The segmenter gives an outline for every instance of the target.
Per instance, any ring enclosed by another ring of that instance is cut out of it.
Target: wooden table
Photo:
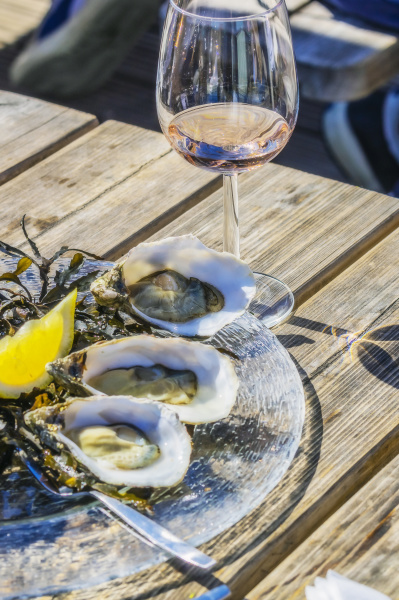
[[[396,598],[399,585],[398,561],[399,503],[398,469],[399,463],[399,346],[397,265],[399,250],[399,207],[396,199],[272,164],[240,178],[240,207],[242,223],[242,255],[254,268],[284,279],[292,287],[296,298],[296,314],[274,331],[294,359],[306,390],[307,412],[301,447],[286,476],[263,504],[236,525],[201,547],[219,561],[212,574],[180,570],[172,561],[132,577],[59,596],[59,600],[142,600],[146,599],[187,600],[224,581],[232,588],[234,600],[304,599],[304,587],[330,567]],[[45,254],[68,243],[115,259],[140,241],[192,232],[215,249],[221,249],[222,231],[221,179],[192,167],[177,157],[160,134],[112,121],[98,126],[92,116],[0,91],[0,121],[3,136],[0,146],[0,238],[24,247],[18,221],[25,212],[30,233]]]

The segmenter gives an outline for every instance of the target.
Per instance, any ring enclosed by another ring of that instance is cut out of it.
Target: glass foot
[[[248,311],[256,317],[265,325],[270,328],[286,320],[293,311],[294,303],[294,295],[286,284],[271,276],[255,272],[256,286],[256,294],[249,307]]]

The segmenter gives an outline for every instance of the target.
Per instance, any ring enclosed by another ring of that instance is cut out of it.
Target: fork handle
[[[200,568],[208,570],[216,564],[216,561],[180,539],[163,527],[131,507],[115,499],[95,490],[91,490],[90,494],[105,505],[126,523],[154,545],[157,546],[185,562]]]

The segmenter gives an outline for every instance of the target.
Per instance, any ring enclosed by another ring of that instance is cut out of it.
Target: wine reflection
[[[325,324],[300,317],[295,316],[290,319],[289,323],[295,326],[322,333],[333,337],[337,343],[337,349],[341,354],[341,363],[346,362],[354,363],[359,361],[366,370],[372,375],[387,384],[397,389],[399,388],[399,324],[392,324],[370,327],[364,330],[356,331],[350,331],[340,327]],[[287,347],[300,344],[292,342],[291,338],[298,338],[302,336],[278,336],[281,342]],[[314,341],[306,338],[301,343],[314,343]]]

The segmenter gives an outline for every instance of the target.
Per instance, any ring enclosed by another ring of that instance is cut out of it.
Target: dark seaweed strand
[[[138,508],[142,510],[151,510],[147,499],[150,495],[147,489],[139,490],[115,486],[101,482],[90,473],[84,465],[79,464],[66,447],[55,441],[51,434],[52,428],[62,426],[63,422],[62,406],[66,408],[69,395],[63,388],[52,383],[45,392],[34,391],[10,402],[7,406],[2,408],[0,412],[9,414],[9,420],[15,423],[15,430],[9,426],[0,432],[0,447],[2,451],[0,466],[0,477],[3,472],[12,465],[14,447],[22,447],[34,460],[38,460],[41,466],[46,472],[49,478],[55,482],[57,487],[66,487],[78,493],[92,488],[119,499],[131,502]],[[27,411],[38,410],[38,425],[28,419],[28,424],[23,420]],[[48,409],[41,419],[40,409]],[[30,435],[27,438],[27,429]]]
[[[0,338],[6,335],[13,335],[29,319],[42,317],[57,303],[65,297],[76,287],[79,292],[89,292],[90,285],[98,274],[98,270],[93,268],[93,272],[72,281],[71,277],[76,275],[84,264],[84,256],[97,260],[103,260],[94,253],[65,246],[56,251],[51,258],[44,257],[36,244],[29,236],[26,226],[26,214],[21,220],[21,226],[24,236],[32,251],[33,256],[0,240],[0,250],[11,257],[19,257],[24,264],[22,268],[13,273],[5,274],[3,280],[18,285],[21,289],[18,293],[3,287],[0,296]],[[75,338],[72,351],[78,350],[98,341],[110,340],[116,337],[122,337],[149,331],[148,325],[138,324],[131,316],[123,315],[116,309],[94,306],[83,299],[77,303],[77,309],[75,315]],[[32,265],[38,269],[42,285],[39,300],[33,299],[31,291],[19,281],[18,275]],[[61,272],[57,272],[53,280],[49,275],[52,264],[65,253],[71,251],[75,253],[68,267]],[[51,285],[55,286],[48,291]]]
[[[99,272],[93,268],[93,272],[72,282],[71,277],[77,274],[84,263],[84,256],[97,260],[103,260],[93,253],[63,246],[49,259],[42,256],[39,249],[27,233],[24,215],[21,221],[21,227],[34,257],[0,240],[0,251],[9,256],[25,260],[23,265],[13,273],[5,274],[3,281],[12,283],[22,288],[17,292],[2,286],[0,294],[0,338],[6,335],[14,335],[23,324],[29,320],[43,317],[57,303],[67,296],[76,286],[80,292],[89,292],[90,283]],[[75,315],[75,337],[71,352],[82,349],[98,341],[110,340],[116,337],[124,337],[151,331],[147,324],[142,325],[120,310],[101,307],[87,301],[85,297],[77,303]],[[138,496],[148,496],[146,491],[135,493],[125,490],[121,490],[95,480],[86,473],[79,477],[80,470],[65,450],[58,452],[42,445],[36,435],[36,442],[42,454],[44,462],[60,484],[81,489],[89,484],[96,489],[123,499],[132,501],[140,508],[148,507],[147,501]],[[17,400],[1,399],[1,404],[12,416],[16,423],[16,435],[20,435],[25,429],[24,414],[28,411],[65,402],[70,396],[63,386],[52,383],[44,390],[35,389],[28,394],[22,394]],[[39,300],[34,299],[30,290],[19,281],[18,274],[33,266],[39,270],[42,286]],[[8,428],[7,434],[0,432],[0,443],[1,455],[0,474],[11,465],[15,444]],[[59,284],[49,276],[51,265],[64,254],[71,251],[75,253],[69,266],[59,276]],[[48,290],[54,282],[55,286]],[[51,296],[45,299],[52,292]]]

